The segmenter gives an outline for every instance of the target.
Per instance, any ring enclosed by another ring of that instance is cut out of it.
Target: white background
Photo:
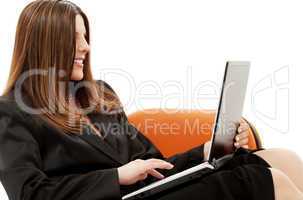
[[[303,82],[302,78],[303,28],[303,7],[300,1],[258,0],[251,1],[245,0],[214,0],[210,1],[192,0],[88,0],[72,1],[76,3],[87,13],[91,23],[91,35],[92,63],[95,79],[101,78],[109,82],[119,95],[128,113],[144,108],[167,107],[214,109],[217,102],[225,61],[230,60],[246,60],[251,61],[252,65],[245,107],[243,115],[256,125],[261,134],[266,148],[281,147],[293,150],[303,157],[301,121],[303,108],[302,89]],[[3,90],[8,74],[13,47],[15,30],[18,17],[23,7],[30,1],[20,0],[10,0],[0,7],[1,24],[0,29],[0,90]],[[167,84],[175,82],[182,84],[185,91],[177,90]],[[195,94],[195,87],[205,86],[199,91],[199,95]],[[142,93],[149,94],[149,98],[142,98]],[[1,199],[6,199],[3,189]],[[152,87],[145,87],[147,83],[152,83]],[[163,101],[166,97],[170,100]],[[190,81],[192,86],[187,85]]]

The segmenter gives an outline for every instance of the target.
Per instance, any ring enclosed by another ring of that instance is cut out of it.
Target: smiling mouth
[[[83,64],[84,58],[77,58],[75,59],[74,60],[74,65],[75,63],[78,67],[79,66],[83,67]]]

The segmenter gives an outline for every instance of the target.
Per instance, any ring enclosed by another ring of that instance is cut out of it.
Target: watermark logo
[[[256,118],[267,126],[279,133],[288,133],[289,129],[290,113],[289,115],[290,109],[289,100],[290,96],[289,87],[289,66],[285,66],[276,70],[272,73],[267,75],[257,83],[253,87],[251,95],[252,111]]]
[[[129,72],[119,68],[104,68],[101,70],[98,78],[101,80],[108,80],[110,76],[125,81],[125,87],[128,93],[128,97],[127,101],[123,101],[124,109],[134,105],[136,110],[145,110],[146,114],[152,114],[148,112],[157,112],[160,110],[172,114],[181,110],[190,112],[194,110],[200,110],[204,112],[214,112],[217,107],[222,85],[210,80],[194,82],[193,77],[193,70],[191,66],[187,66],[185,80],[167,80],[162,84],[152,80],[148,80],[136,83],[134,77]],[[252,86],[250,96],[248,92],[246,100],[250,98],[252,111],[256,118],[267,126],[280,133],[287,133],[289,129],[289,66],[284,66],[269,74]],[[32,70],[22,74],[16,84],[15,96],[18,104],[22,108],[27,112],[33,114],[41,114],[47,111],[57,111],[51,103],[55,103],[51,100],[47,108],[37,109],[29,107],[23,102],[23,97],[21,94],[22,85],[26,79],[33,75],[40,76],[50,76],[50,86],[57,81],[54,79],[56,68],[48,70]],[[83,87],[89,89],[93,88],[90,81],[82,81],[75,86],[70,80],[68,89],[70,87],[74,97],[79,88]],[[96,109],[96,105],[91,105],[82,111],[85,115]],[[59,82],[59,90],[63,92],[66,86],[65,82]],[[215,106],[210,110],[205,110],[205,103],[208,102]],[[145,102],[161,109],[146,109]],[[165,109],[175,102],[175,109]],[[233,82],[225,83],[229,87],[233,87]],[[59,77],[67,75],[60,71]],[[53,93],[49,93],[50,98]],[[71,103],[70,107],[74,107]]]

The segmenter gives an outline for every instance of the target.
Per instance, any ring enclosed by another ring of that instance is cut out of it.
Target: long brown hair
[[[11,67],[7,84],[5,89],[3,95],[7,95],[16,89],[18,81],[27,73],[29,75],[23,81],[21,86],[22,94],[30,100],[32,106],[35,108],[43,109],[41,116],[48,122],[66,133],[80,134],[84,124],[89,124],[85,115],[88,109],[94,112],[101,112],[103,107],[108,110],[121,110],[121,105],[119,99],[112,91],[105,87],[102,87],[93,80],[90,63],[89,52],[86,57],[83,70],[84,76],[81,81],[74,82],[70,80],[76,50],[75,27],[75,21],[76,15],[81,15],[83,19],[87,34],[86,38],[88,45],[90,40],[89,35],[89,25],[87,17],[78,6],[69,1],[63,0],[36,0],[25,7],[20,16],[16,30],[15,44],[12,58]],[[79,87],[73,97],[79,104],[80,109],[70,106],[70,101],[71,87],[84,83],[90,83],[88,87]]]

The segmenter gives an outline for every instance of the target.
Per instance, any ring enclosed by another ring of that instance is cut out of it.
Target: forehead
[[[75,24],[76,22],[75,28],[77,33],[86,33],[85,24],[84,26],[84,21],[81,15],[76,15],[76,19]]]

